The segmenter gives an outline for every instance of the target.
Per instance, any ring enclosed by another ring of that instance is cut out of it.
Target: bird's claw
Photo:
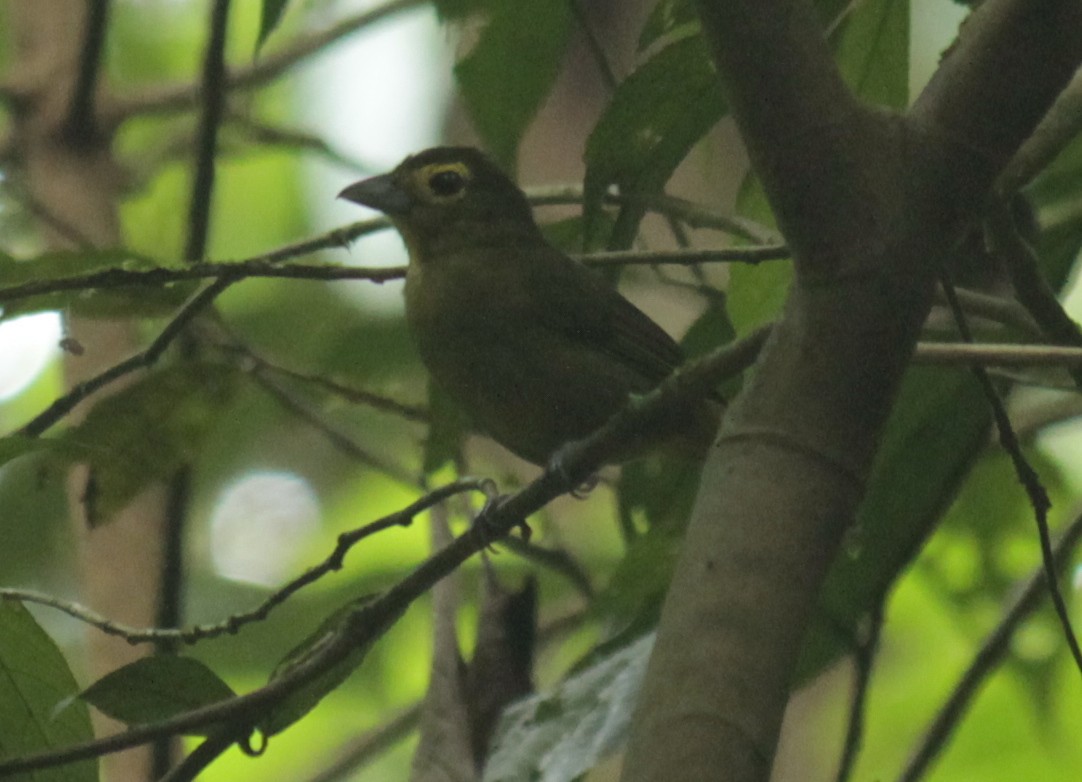
[[[472,529],[482,543],[484,548],[495,552],[494,545],[497,539],[503,537],[506,533],[496,528],[490,521],[490,517],[503,503],[509,495],[492,494],[487,497],[483,507],[474,519]],[[532,535],[532,530],[527,521],[524,519],[513,525],[519,529],[524,540],[528,542]]]
[[[599,476],[595,473],[582,478],[573,475],[567,466],[567,447],[557,450],[548,463],[548,470],[558,475],[566,487],[567,492],[577,499],[584,499],[599,484]]]

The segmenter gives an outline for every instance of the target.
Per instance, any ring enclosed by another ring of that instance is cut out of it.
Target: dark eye
[[[462,191],[465,185],[465,178],[459,173],[452,170],[444,170],[434,174],[428,179],[428,184],[432,192],[437,196],[446,197],[454,195]]]

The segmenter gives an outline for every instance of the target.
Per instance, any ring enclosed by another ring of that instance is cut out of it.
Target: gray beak
[[[403,214],[409,210],[411,203],[409,195],[396,184],[391,174],[384,174],[360,181],[345,188],[337,195],[340,198],[381,211],[389,215]]]

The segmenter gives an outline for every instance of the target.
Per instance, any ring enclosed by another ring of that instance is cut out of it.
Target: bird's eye
[[[455,195],[462,191],[465,185],[465,179],[461,174],[453,170],[444,170],[433,174],[428,181],[429,187],[434,194],[441,197],[447,197]]]

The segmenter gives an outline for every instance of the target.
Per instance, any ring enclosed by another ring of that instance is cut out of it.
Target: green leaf
[[[342,684],[363,661],[368,651],[368,647],[354,649],[341,661],[272,707],[259,725],[265,736],[269,737],[284,730],[310,712],[324,697]],[[290,673],[320,651],[330,638],[334,637],[352,617],[355,613],[372,600],[372,596],[365,596],[348,603],[330,615],[319,628],[286,655],[276,667],[270,678],[272,682]]]
[[[990,621],[1017,593],[1019,582],[1042,564],[1033,510],[1007,453],[999,448],[987,450],[976,464],[945,517],[942,528],[930,542],[918,563],[921,575],[944,600],[944,607],[953,612],[957,626],[973,628],[974,641],[989,630]],[[1023,677],[1026,685],[1019,690],[1029,698],[1039,719],[1047,720],[1060,689],[1060,665],[1069,655],[1056,617],[1047,601],[1044,609],[1035,613],[1015,637],[1014,652],[1006,660],[1013,674]],[[1053,501],[1049,522],[1054,527],[1058,520],[1075,516],[1070,507],[1074,499],[1057,462],[1035,448],[1026,448],[1026,457]],[[1061,590],[1070,582],[1060,576]]]
[[[196,282],[163,286],[148,286],[123,288],[75,289],[1,302],[3,320],[37,311],[59,310],[88,317],[155,316],[169,313],[189,296]],[[104,250],[66,251],[49,252],[26,260],[17,260],[5,255],[0,257],[0,289],[36,282],[67,279],[110,269],[141,270],[156,268],[160,265],[152,259],[121,248]]]
[[[264,43],[280,22],[289,0],[263,0],[262,4],[260,24],[255,50],[257,55]]]
[[[514,171],[518,146],[525,131],[551,89],[561,66],[572,23],[568,0],[539,0],[529,3],[521,3],[514,0],[490,0],[482,5],[488,20],[476,44],[454,69],[464,103],[478,133],[498,163],[508,171]]]
[[[579,778],[626,742],[632,715],[654,640],[654,635],[648,635],[570,676],[553,691],[524,700],[505,711],[484,770],[483,782],[518,782],[529,779],[535,782],[554,782]]]
[[[678,31],[692,34],[700,29],[698,15],[693,4],[688,0],[659,0],[650,13],[641,30],[638,42],[638,50],[642,52],[663,37]]]
[[[241,376],[235,368],[209,364],[183,364],[152,372],[123,390],[100,401],[90,412],[84,421],[64,434],[60,440],[92,468],[92,480],[86,499],[88,516],[92,525],[107,521],[150,484],[173,474],[181,465],[191,462],[198,456],[203,439],[215,424],[234,392]]]
[[[904,110],[908,103],[910,8],[909,0],[869,0],[857,5],[846,17],[839,34],[835,39],[835,55],[843,77],[858,95],[876,104]]]
[[[904,108],[908,101],[908,3],[903,0],[874,0],[851,7],[841,27],[832,40],[840,68],[851,87],[860,95],[882,105]],[[731,269],[728,296],[729,311],[738,333],[744,334],[778,316],[786,298],[792,279],[792,266],[787,263],[773,263],[751,266],[736,263]],[[775,225],[773,214],[759,181],[751,171],[742,185],[738,200],[737,213],[766,225]],[[820,12],[829,19],[838,11],[836,3],[820,3]]]
[[[643,480],[644,461],[627,464],[623,469],[630,472],[626,478],[621,474],[620,492],[622,511],[631,512],[637,509],[653,521],[659,518],[661,523],[654,524],[645,532],[632,540],[606,586],[597,596],[591,610],[604,624],[606,644],[639,635],[656,627],[682,544],[687,515],[691,504],[685,504],[683,518],[666,524],[663,515],[641,505],[649,490],[659,488],[660,480]]]
[[[51,447],[55,442],[47,439],[25,437],[17,435],[12,435],[0,438],[0,466],[18,457],[31,452]]]
[[[86,705],[78,701],[58,711],[58,706],[77,694],[78,688],[70,669],[57,647],[21,603],[0,599],[0,758],[9,759],[60,748],[91,740],[93,733]],[[36,771],[10,777],[11,782],[97,782],[97,761],[88,760],[51,769]]]
[[[791,262],[755,264],[733,264],[730,269],[729,285],[727,291],[727,308],[737,334],[744,335],[778,316],[787,297],[793,274]],[[737,201],[737,211],[741,216],[748,217],[768,226],[775,226],[774,217],[761,185],[753,173],[749,173],[742,184]]]
[[[209,668],[201,662],[192,658],[167,654],[142,658],[108,674],[83,691],[79,697],[109,716],[130,725],[135,725],[160,721],[182,713],[235,697],[235,692]],[[191,735],[208,735],[214,726],[192,730]]]
[[[1036,208],[1041,231],[1037,247],[1043,269],[1052,283],[1058,287],[1076,261],[1082,248],[1082,136],[1077,136],[1033,182],[1025,191]]]
[[[805,644],[797,680],[805,681],[851,649],[859,625],[881,600],[939,522],[973,464],[986,445],[990,418],[987,401],[973,375],[959,370],[918,366],[909,369],[887,429],[847,547],[830,571],[820,597],[817,615]]]
[[[612,184],[618,185],[622,192],[646,196],[658,192],[691,149],[727,112],[714,66],[701,36],[693,36],[672,43],[648,59],[620,84],[612,100],[587,140],[584,214],[589,226],[599,212],[605,191]],[[621,209],[610,245],[615,248],[629,246],[645,209],[640,206]]]

